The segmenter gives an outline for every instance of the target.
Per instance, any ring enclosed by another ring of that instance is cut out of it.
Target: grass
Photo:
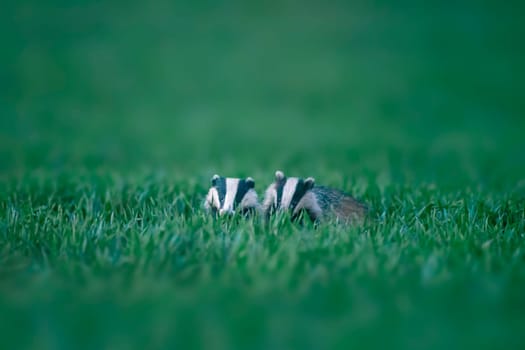
[[[171,3],[158,0],[146,3],[42,2],[8,3],[0,14],[0,28],[6,33],[0,67],[0,348],[150,348],[173,347],[240,348],[483,348],[521,348],[525,321],[525,170],[522,83],[525,79],[523,29],[518,9],[494,2],[450,4],[328,3]],[[317,183],[346,190],[370,205],[370,214],[363,226],[299,226],[277,217],[267,227],[257,219],[212,221],[200,208],[212,174],[254,177],[260,196],[278,168],[291,175],[314,176]]]

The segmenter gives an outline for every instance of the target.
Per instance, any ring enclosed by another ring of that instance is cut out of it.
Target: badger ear
[[[314,187],[315,183],[315,179],[313,177],[309,177],[305,179],[304,183],[307,189],[310,189]]]
[[[217,180],[221,177],[217,174],[216,174],[211,178],[211,182],[212,186],[216,186],[217,182]]]
[[[275,173],[275,181],[278,182],[282,181],[285,177],[284,173],[282,171],[278,170]]]
[[[248,188],[253,189],[255,185],[254,180],[252,177],[249,177],[245,179],[246,184]]]

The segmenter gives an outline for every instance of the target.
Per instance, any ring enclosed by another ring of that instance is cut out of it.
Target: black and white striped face
[[[311,176],[305,179],[294,177],[286,177],[282,171],[276,171],[274,183],[267,189],[263,206],[265,212],[270,212],[276,210],[288,210],[294,214],[296,208],[303,203],[310,190],[314,187],[315,181]]]
[[[211,180],[211,187],[206,197],[205,204],[206,209],[219,214],[219,215],[232,214],[237,210],[244,211],[252,209],[257,207],[258,203],[257,195],[254,189],[254,180],[250,177],[245,179],[222,177],[218,175],[214,175]]]

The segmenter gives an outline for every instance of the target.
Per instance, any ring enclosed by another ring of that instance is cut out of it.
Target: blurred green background
[[[36,168],[103,167],[122,169],[141,167],[181,168],[188,174],[210,168],[234,172],[264,171],[272,173],[276,164],[299,166],[303,171],[314,172],[322,163],[336,170],[341,162],[354,164],[355,170],[385,171],[385,166],[410,172],[425,167],[422,177],[444,180],[477,177],[514,181],[521,176],[524,162],[522,135],[525,126],[523,93],[525,44],[520,2],[419,2],[361,1],[355,2],[279,1],[259,2],[227,1],[170,2],[157,0],[149,2],[65,1],[3,2],[1,14],[2,37],[1,74],[2,94],[0,136],[2,173]]]
[[[111,348],[179,346],[283,348],[295,347],[378,347],[418,348],[520,346],[519,332],[524,330],[525,280],[523,233],[525,182],[525,66],[524,4],[519,1],[90,1],[7,1],[0,4],[0,237],[0,333],[6,348]],[[364,229],[309,231],[287,226],[275,237],[251,222],[225,228],[202,218],[197,210],[212,174],[255,177],[258,192],[271,182],[276,168],[297,176],[315,176],[318,183],[341,187],[369,203],[375,224]]]

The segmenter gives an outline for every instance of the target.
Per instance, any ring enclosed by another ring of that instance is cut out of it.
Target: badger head
[[[258,200],[257,195],[254,189],[255,184],[253,178],[249,177],[244,179],[236,178],[222,177],[216,174],[211,178],[211,186],[205,200],[205,208],[215,214],[223,215],[232,214],[237,211],[243,212],[247,212],[254,209],[258,206]]]
[[[302,209],[309,209],[305,206],[309,203],[304,200],[309,197],[310,190],[315,186],[315,179],[311,177],[305,179],[296,177],[286,177],[283,172],[278,170],[275,174],[275,181],[266,189],[265,198],[263,204],[263,210],[267,216],[277,210],[282,210],[291,212],[293,216]]]

